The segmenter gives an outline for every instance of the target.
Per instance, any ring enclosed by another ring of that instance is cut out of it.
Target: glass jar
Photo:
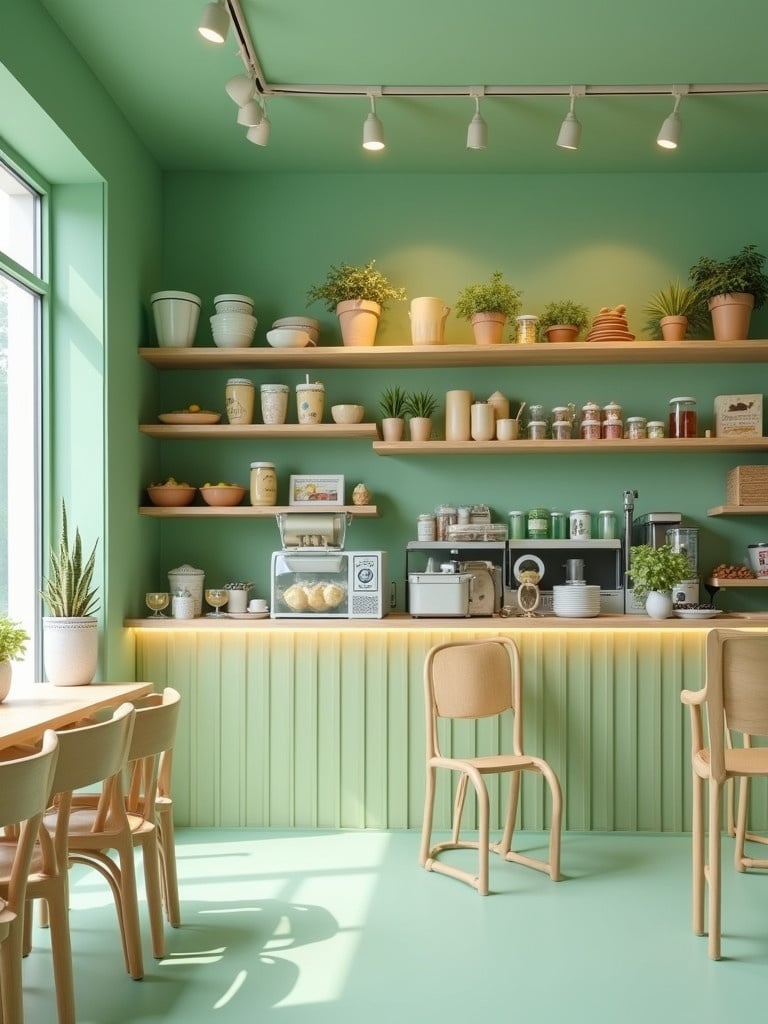
[[[599,423],[602,419],[602,408],[596,403],[592,402],[588,402],[582,406],[582,420],[597,420]]]
[[[526,522],[527,518],[526,513],[520,510],[513,510],[508,513],[509,523],[509,537],[514,540],[525,539],[526,535]]]
[[[599,440],[601,436],[601,424],[599,419],[594,419],[588,418],[581,421],[581,438],[587,440]]]
[[[543,420],[531,420],[528,424],[528,440],[542,440],[546,438],[547,428],[547,423]]]
[[[600,510],[598,514],[598,537],[603,540],[616,539],[616,518],[615,513],[611,510]]]
[[[618,421],[622,421],[623,411],[622,406],[614,402],[610,402],[603,407],[603,421],[607,422]]]
[[[581,509],[576,510],[571,510],[569,518],[570,522],[570,527],[569,534],[571,540],[587,540],[591,538],[591,514],[589,510]]]
[[[274,464],[265,462],[252,462],[250,472],[250,501],[252,506],[274,506],[277,502],[277,484],[276,473]]]
[[[669,401],[669,422],[668,437],[673,438],[692,438],[697,436],[697,419],[696,400],[692,397],[676,397]]]
[[[470,523],[471,515],[471,507],[466,505],[457,507],[457,524],[462,525],[467,525]]]
[[[647,434],[648,438],[654,438],[656,439],[665,437],[664,429],[664,425],[662,421],[648,421],[647,426]]]
[[[534,315],[521,315],[516,318],[516,343],[521,344],[533,344],[537,342],[539,318]]]
[[[535,508],[528,511],[527,522],[527,537],[533,539],[546,539],[549,537],[550,525],[550,514],[548,509],[544,508]]]
[[[436,534],[435,540],[440,541],[444,541],[448,539],[448,526],[457,524],[457,511],[454,506],[446,505],[441,505],[436,508],[435,512]]]
[[[556,440],[570,440],[572,436],[572,423],[568,420],[559,420],[559,419],[552,423],[552,437]]]
[[[601,426],[601,434],[603,439],[614,440],[623,438],[623,423],[621,419],[611,419],[609,420],[604,420]]]
[[[567,517],[564,511],[552,511],[550,514],[550,538],[564,540],[567,536]]]
[[[417,520],[417,540],[423,542],[431,542],[436,540],[436,522],[434,514],[420,514]]]
[[[631,417],[627,417],[626,423],[627,427],[627,437],[632,440],[644,439],[648,437],[647,422],[644,417],[636,416]]]

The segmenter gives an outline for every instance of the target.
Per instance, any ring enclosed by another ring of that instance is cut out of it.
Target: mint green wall
[[[160,287],[192,290],[204,298],[197,344],[211,344],[208,321],[215,293],[241,291],[255,297],[258,345],[275,316],[304,313],[307,287],[322,280],[330,263],[376,258],[380,267],[410,295],[439,294],[451,306],[462,284],[484,279],[497,267],[523,294],[525,312],[537,312],[552,298],[572,297],[596,309],[625,302],[632,331],[642,336],[644,301],[671,277],[684,278],[699,254],[725,255],[750,240],[765,247],[766,175],[604,175],[485,177],[426,175],[398,176],[207,175],[186,173],[166,176],[164,204],[165,261]],[[724,501],[726,473],[732,466],[766,457],[687,455],[600,456],[379,458],[365,441],[279,442],[169,442],[157,445],[157,478],[170,474],[198,483],[216,478],[247,482],[250,460],[274,460],[280,477],[280,501],[287,501],[288,475],[297,472],[343,472],[350,486],[364,480],[382,511],[382,519],[351,524],[347,547],[388,549],[393,577],[403,577],[405,543],[415,536],[415,516],[442,501],[487,501],[499,519],[511,508],[621,508],[625,488],[639,490],[637,512],[674,509],[701,528],[701,562],[707,568],[721,560],[742,561],[745,544],[762,538],[768,528],[764,520],[706,518],[706,509]],[[627,413],[666,418],[669,398],[682,393],[697,396],[703,428],[711,425],[712,400],[717,393],[765,392],[766,367],[759,364],[726,366],[566,367],[358,372],[350,370],[312,372],[327,385],[327,401],[364,401],[368,419],[378,419],[377,397],[384,386],[397,382],[411,389],[431,388],[441,398],[449,388],[468,387],[481,399],[499,387],[514,403],[620,402]],[[269,521],[173,523],[163,524],[158,587],[168,569],[186,560],[202,568],[217,582],[245,575],[266,590],[270,552],[280,545],[276,527]],[[221,410],[227,372],[159,373],[161,406],[143,410],[144,416],[193,403]],[[409,343],[407,304],[396,304],[381,323],[379,344]],[[334,317],[315,305],[313,312],[323,321],[323,343],[340,343]],[[249,372],[256,384],[269,380],[296,385],[301,372]],[[446,325],[446,341],[470,341],[468,326],[451,315]],[[720,596],[722,606],[747,609],[756,603],[745,591]],[[768,337],[768,317],[764,309],[755,315],[752,336]]]
[[[56,422],[49,422],[53,460],[46,469],[45,513],[50,527],[57,528],[60,492],[66,498],[73,523],[82,524],[84,537],[99,538],[99,576],[104,582],[101,676],[112,678],[134,678],[133,650],[121,624],[135,592],[143,592],[156,552],[157,530],[135,515],[137,488],[145,473],[142,449],[136,438],[137,409],[144,391],[154,389],[154,381],[135,356],[144,313],[140,299],[157,279],[160,256],[161,184],[159,171],[101,85],[37,2],[0,5],[0,138],[47,178],[60,205],[51,230],[57,258],[56,292],[50,334],[54,372],[49,382]]]

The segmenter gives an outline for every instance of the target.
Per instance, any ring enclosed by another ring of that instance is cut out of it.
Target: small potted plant
[[[468,285],[460,292],[454,307],[455,315],[472,323],[476,344],[497,344],[501,342],[506,322],[519,314],[521,307],[521,293],[505,282],[501,271],[495,271],[487,283]]]
[[[673,280],[649,298],[644,310],[646,317],[645,330],[650,338],[677,341],[706,329],[708,321],[707,309],[701,295],[694,287],[684,285],[678,280]]]
[[[431,435],[432,417],[437,405],[436,399],[431,392],[426,390],[409,394],[406,399],[405,412],[409,419],[409,432],[411,441],[428,441]]]
[[[20,623],[11,620],[4,616],[0,616],[0,703],[6,698],[10,690],[11,682],[11,660],[20,660],[26,652],[26,645],[30,639],[29,635]]]
[[[50,611],[50,616],[43,618],[43,657],[46,676],[54,685],[82,685],[92,682],[97,667],[98,651],[98,622],[94,614],[98,607],[97,592],[92,586],[95,563],[96,543],[87,559],[83,561],[82,542],[78,528],[70,547],[66,505],[62,499],[61,510],[62,524],[58,546],[50,551],[50,569],[40,594]]]
[[[344,262],[331,268],[322,284],[310,288],[308,292],[308,305],[321,300],[329,312],[335,312],[339,318],[344,345],[370,346],[374,344],[379,320],[383,310],[389,302],[406,298],[405,290],[394,286],[376,267],[374,259],[363,266],[355,266]]]
[[[554,343],[575,341],[579,333],[587,327],[589,320],[589,312],[587,307],[574,301],[567,299],[551,302],[545,306],[539,320],[540,337],[544,340]]]
[[[710,257],[702,257],[691,267],[690,274],[691,283],[703,300],[707,302],[711,314],[715,340],[722,341],[745,340],[748,336],[752,309],[760,308],[768,298],[768,275],[764,272],[765,256],[758,251],[754,244],[744,245],[739,252],[725,260],[717,261]]]
[[[404,388],[397,386],[385,389],[378,401],[382,412],[382,433],[384,441],[400,441],[403,435],[408,395]]]
[[[667,618],[673,613],[673,603],[671,593],[672,588],[682,580],[689,579],[694,575],[687,555],[674,550],[671,545],[665,544],[655,548],[648,545],[631,546],[630,551],[630,564],[626,575],[633,581],[635,595],[640,601],[645,600],[646,610],[651,617],[660,619]]]

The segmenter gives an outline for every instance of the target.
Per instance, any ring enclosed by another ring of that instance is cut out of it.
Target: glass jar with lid
[[[610,402],[603,407],[603,420],[607,422],[617,421],[621,421],[623,417],[623,411],[622,406],[615,402]]]
[[[632,440],[644,439],[648,437],[647,422],[645,417],[637,416],[631,416],[626,418],[627,437]]]
[[[275,506],[277,501],[277,482],[275,464],[266,462],[251,462],[250,467],[250,502],[252,506]]]
[[[534,315],[520,315],[515,318],[516,326],[516,344],[533,344],[537,342],[539,318]]]
[[[587,402],[582,407],[582,420],[596,420],[600,423],[603,414],[602,407],[598,404],[594,402]]]
[[[448,526],[457,524],[457,510],[455,506],[445,504],[439,506],[435,509],[436,541],[443,541],[448,539]]]
[[[669,422],[668,437],[673,438],[692,438],[697,436],[697,420],[696,399],[689,396],[670,398],[669,405]]]
[[[527,537],[531,539],[549,539],[551,522],[549,509],[543,508],[535,508],[529,510],[527,516],[527,528],[526,526]]]

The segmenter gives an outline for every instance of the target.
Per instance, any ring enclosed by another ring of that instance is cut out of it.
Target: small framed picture
[[[344,505],[344,475],[290,475],[289,506],[300,506],[324,504],[333,505]]]

